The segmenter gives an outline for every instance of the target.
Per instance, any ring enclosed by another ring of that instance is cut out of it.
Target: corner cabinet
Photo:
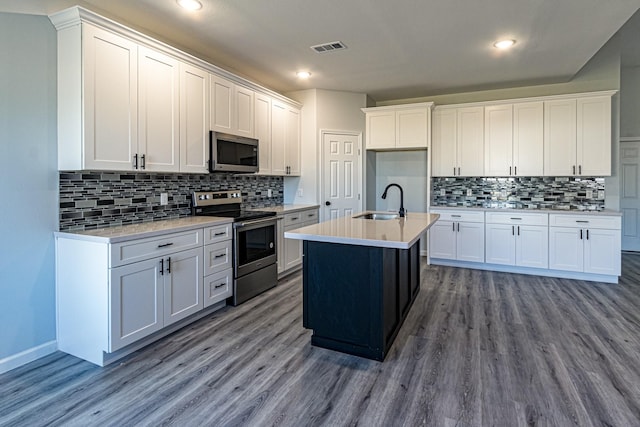
[[[230,224],[161,234],[152,237],[129,240],[119,243],[72,237],[62,233],[56,235],[56,286],[58,345],[60,350],[103,366],[198,318],[205,307],[220,308],[232,291],[231,246],[230,234],[227,230],[228,241],[222,241],[220,247],[208,243],[206,236],[232,228]],[[218,263],[224,256],[227,261],[220,266],[212,265],[211,261]]]
[[[370,150],[414,150],[427,149],[430,145],[431,109],[434,103],[418,103],[412,104],[367,108],[362,109],[366,116],[366,140],[365,149]]]

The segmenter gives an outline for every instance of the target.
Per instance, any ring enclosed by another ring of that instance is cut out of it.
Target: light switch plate
[[[501,190],[501,197],[507,197],[507,190]]]
[[[598,199],[603,199],[605,198],[605,194],[604,190],[599,190],[598,193]]]
[[[168,203],[168,193],[161,193],[160,198],[160,204],[163,205],[167,205]]]
[[[589,189],[587,190],[586,191],[586,198],[588,199],[592,199],[593,197],[593,191]]]
[[[440,196],[446,196],[446,191],[444,188],[440,190]]]
[[[473,192],[472,194],[472,189],[467,189],[466,194],[468,196],[472,196]]]
[[[272,197],[272,189],[268,189],[267,191],[267,195],[268,197]]]

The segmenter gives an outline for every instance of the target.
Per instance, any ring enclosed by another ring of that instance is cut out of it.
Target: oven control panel
[[[242,202],[241,190],[228,190],[226,191],[208,191],[192,192],[192,198],[193,206],[223,205],[224,204],[237,204]]]

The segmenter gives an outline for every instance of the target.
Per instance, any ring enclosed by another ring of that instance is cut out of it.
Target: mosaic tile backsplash
[[[603,210],[605,202],[605,185],[604,178],[545,177],[477,178],[447,177],[449,178],[432,178],[432,206],[449,206],[497,208],[540,209],[582,210]]]
[[[243,208],[254,208],[282,205],[284,195],[283,178],[279,176],[236,175],[223,173],[204,174],[130,173],[122,172],[80,171],[64,171],[59,173],[60,209],[60,231],[78,231],[180,217],[192,215],[190,197],[192,191],[239,189],[243,197]],[[160,205],[160,193],[168,193],[168,205]],[[272,189],[272,197],[267,197],[268,189]]]

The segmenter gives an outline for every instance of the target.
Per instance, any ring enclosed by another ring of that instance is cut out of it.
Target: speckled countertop
[[[285,232],[285,238],[333,243],[404,249],[410,248],[439,218],[438,214],[418,213],[409,213],[406,217],[388,220],[375,220],[344,217],[308,226]]]
[[[461,206],[431,206],[430,211],[449,210],[465,210],[487,212],[507,212],[530,213],[559,214],[582,215],[620,216],[622,216],[622,212],[608,209],[598,211],[594,210],[573,210],[551,209],[524,209],[502,208],[465,207]]]
[[[286,204],[278,206],[251,209],[254,210],[275,212],[279,215],[283,215],[288,213],[292,213],[309,209],[318,209],[321,205],[313,204]]]
[[[231,218],[214,217],[204,216],[187,217],[119,226],[101,229],[72,232],[55,232],[56,238],[64,238],[105,243],[117,243],[132,240],[157,236],[169,233],[187,231],[194,229],[220,225],[233,222]]]

